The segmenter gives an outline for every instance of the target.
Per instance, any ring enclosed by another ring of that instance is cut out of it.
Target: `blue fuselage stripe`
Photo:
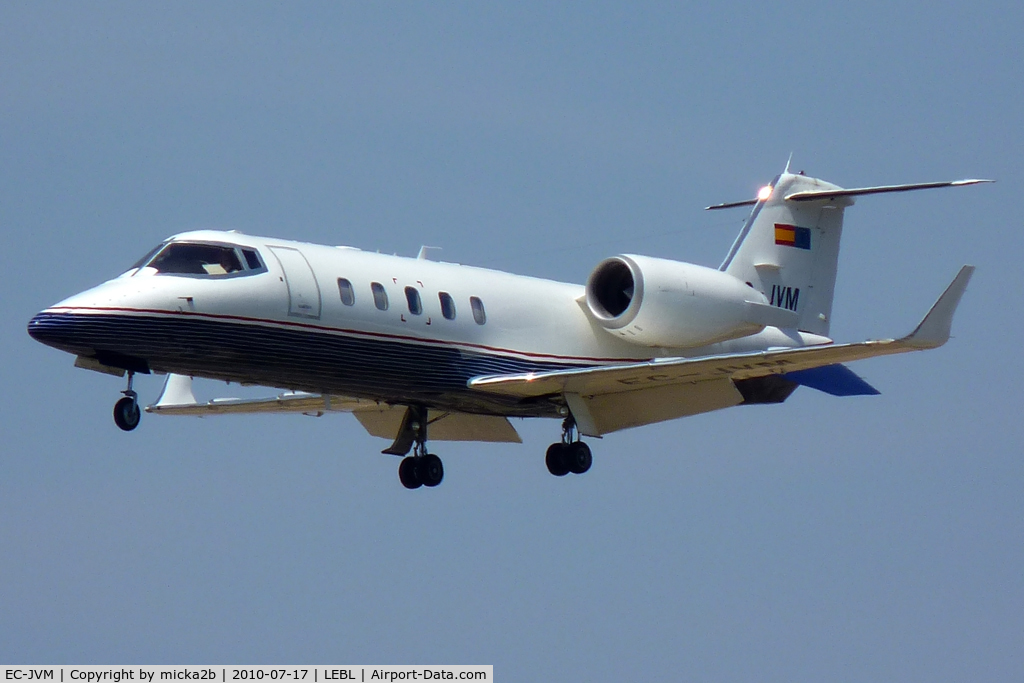
[[[546,371],[585,366],[578,362],[529,360],[454,346],[339,333],[301,327],[287,327],[187,316],[42,312],[29,322],[29,333],[40,342],[77,355],[119,354],[144,360],[152,370],[308,391],[329,393],[399,403],[415,402],[474,412],[549,416],[556,407],[548,401],[529,401],[520,405],[512,400],[468,390],[467,380],[482,375]]]

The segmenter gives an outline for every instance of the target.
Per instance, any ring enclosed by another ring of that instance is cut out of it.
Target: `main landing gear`
[[[138,395],[133,389],[133,384],[134,372],[128,371],[127,389],[121,393],[125,396],[115,404],[113,412],[114,421],[119,428],[125,431],[130,431],[135,429],[140,422],[141,416],[141,412],[138,403]]]
[[[386,454],[405,455],[411,450],[413,454],[402,459],[399,468],[399,479],[406,488],[415,489],[421,486],[434,487],[440,484],[443,479],[444,473],[442,461],[438,456],[427,451],[427,432],[428,418],[427,409],[422,406],[411,406],[407,409],[397,436],[392,446],[382,452]]]
[[[405,457],[401,462],[399,468],[399,477],[402,484],[409,489],[415,489],[421,486],[434,487],[441,483],[444,473],[442,461],[437,455],[425,452],[418,446],[413,455]]]
[[[580,474],[587,472],[590,468],[592,463],[592,454],[589,446],[580,440],[574,421],[571,416],[563,421],[561,442],[554,443],[547,449],[545,461],[550,474],[561,477],[569,473]]]

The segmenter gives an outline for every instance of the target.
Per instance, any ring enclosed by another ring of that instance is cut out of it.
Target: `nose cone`
[[[160,338],[159,333],[152,334],[136,325],[132,313],[138,309],[132,304],[140,299],[139,283],[123,278],[117,278],[72,296],[40,312],[29,321],[27,329],[30,336],[41,343],[71,354],[94,359],[107,366],[145,373],[149,372],[147,361],[140,356],[140,347]],[[143,294],[148,295],[151,290],[145,289]]]
[[[50,326],[48,316],[45,312],[40,312],[33,317],[29,322],[27,328],[28,333],[33,339],[45,343],[48,336],[48,329]]]
[[[67,315],[46,311],[42,311],[33,317],[29,322],[27,328],[28,334],[34,339],[44,344],[69,351],[68,346],[73,340],[73,323],[69,320]]]
[[[37,341],[74,354],[89,350],[90,344],[85,343],[85,339],[92,336],[96,329],[95,318],[84,314],[106,306],[116,305],[113,299],[114,295],[127,289],[122,280],[114,279],[65,299],[40,312],[29,321],[27,328],[28,334]]]

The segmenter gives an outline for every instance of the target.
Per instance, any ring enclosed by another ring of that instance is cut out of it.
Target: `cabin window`
[[[422,304],[420,295],[416,288],[409,286],[404,289],[410,314],[418,315],[422,314]]]
[[[243,249],[243,255],[250,270],[259,270],[264,268],[256,251],[249,249]]]
[[[452,320],[456,319],[456,309],[454,300],[448,292],[440,292],[438,296],[440,302],[442,314],[445,319]]]
[[[337,282],[342,303],[347,306],[352,306],[355,302],[355,298],[353,286],[349,280],[344,278],[338,278]]]
[[[486,323],[486,314],[482,300],[475,296],[470,298],[471,306],[474,320],[478,325],[482,325]]]
[[[237,249],[228,246],[208,244],[170,243],[154,258],[146,265],[155,269],[158,273],[221,276],[241,272],[243,268]]]
[[[376,308],[383,311],[387,310],[389,305],[387,293],[382,284],[376,282],[372,282],[371,286],[374,302]]]

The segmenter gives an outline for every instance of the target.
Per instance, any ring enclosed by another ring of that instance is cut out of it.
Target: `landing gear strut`
[[[550,474],[561,477],[571,472],[575,474],[582,474],[590,469],[592,462],[592,455],[589,446],[580,440],[574,419],[570,416],[563,421],[561,442],[554,443],[547,449],[545,461]]]
[[[119,428],[125,431],[130,431],[135,429],[139,424],[141,417],[141,413],[138,403],[138,398],[137,394],[133,389],[133,384],[134,372],[128,371],[127,389],[121,393],[125,396],[116,402],[113,412],[114,421]]]
[[[440,484],[443,479],[444,473],[442,461],[438,456],[427,451],[427,427],[428,421],[427,408],[420,406],[410,406],[407,410],[397,437],[393,445],[383,453],[405,455],[411,449],[413,454],[402,459],[399,468],[399,479],[406,488],[415,489],[421,486],[434,487]]]

